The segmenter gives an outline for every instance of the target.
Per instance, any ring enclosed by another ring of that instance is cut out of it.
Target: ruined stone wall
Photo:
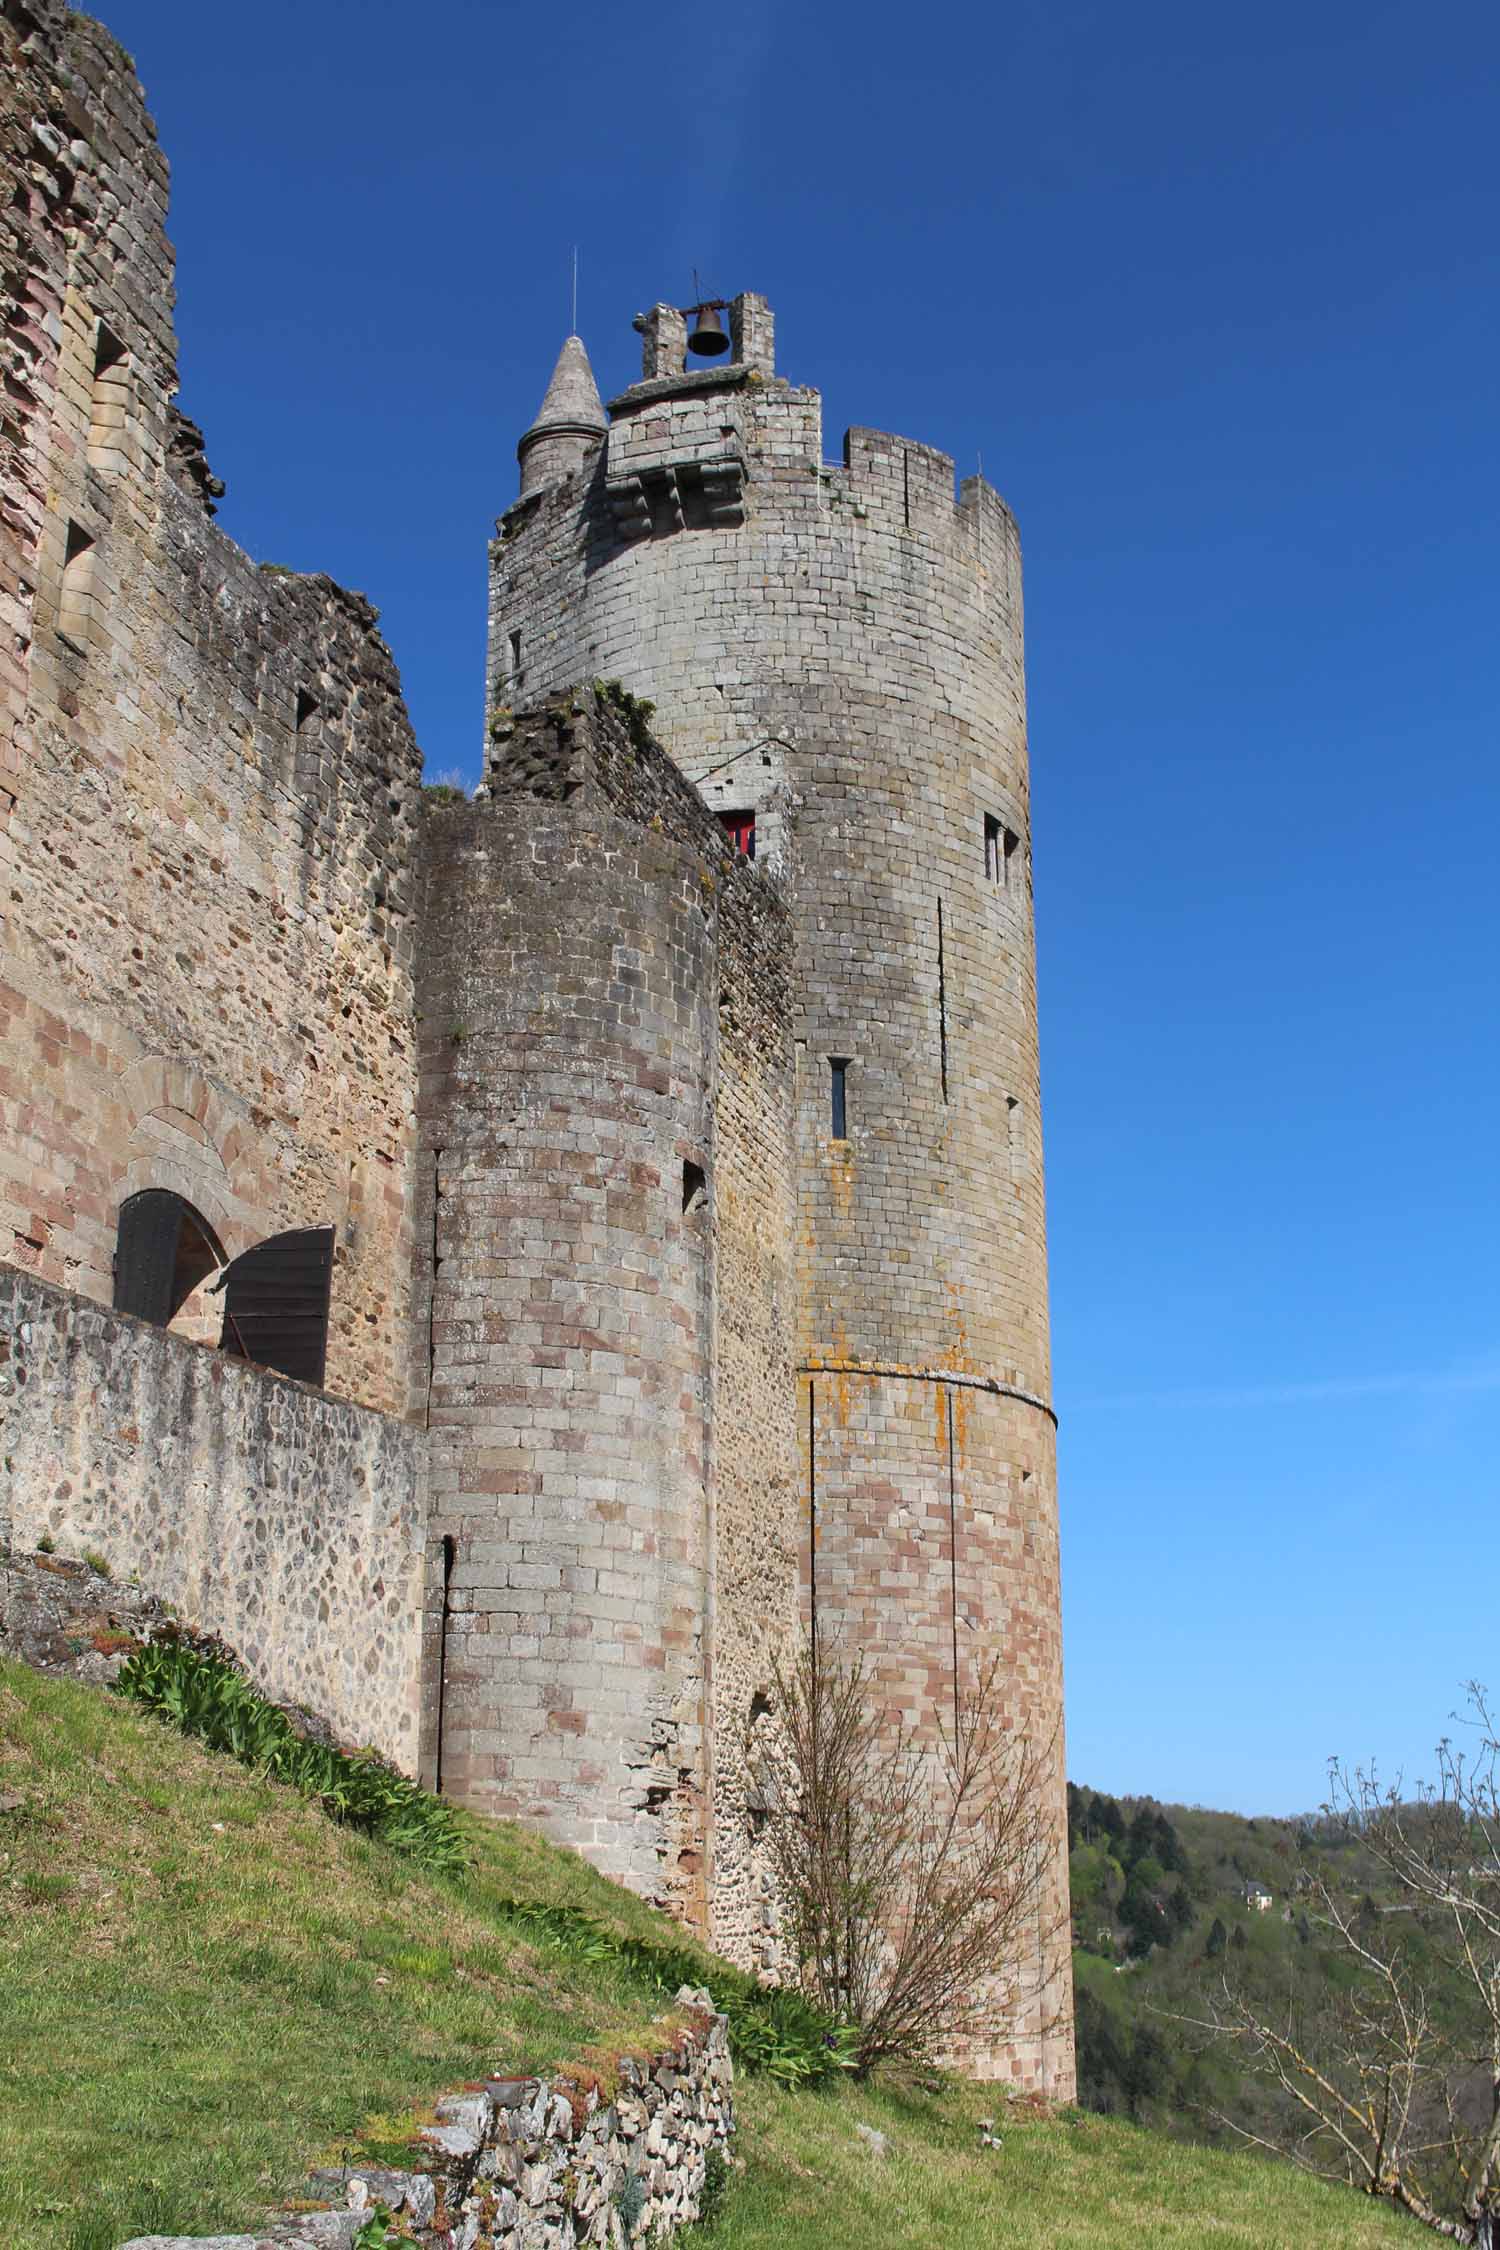
[[[307,1706],[350,1744],[375,1746],[410,1772],[417,1766],[423,1538],[422,1439],[399,1422],[254,1368],[48,1285],[14,1267],[0,1266],[0,1545],[30,1551],[45,1536],[66,1556],[96,1555],[116,1580],[134,1579],[197,1628],[223,1636],[271,1698]]]
[[[338,1232],[327,1378],[331,1389],[389,1408],[405,1400],[413,1089],[411,860],[420,766],[392,663],[367,602],[327,581],[254,565],[209,521],[214,493],[197,434],[176,412],[171,251],[164,231],[167,171],[128,58],[100,26],[47,0],[4,0],[0,141],[10,406],[0,443],[7,501],[0,534],[0,1258],[107,1302],[119,1203],[144,1185],[176,1189],[206,1218],[226,1258],[284,1227],[333,1224]]]
[[[648,321],[646,381],[612,402],[608,438],[575,478],[536,491],[503,519],[491,559],[492,698],[500,700],[500,657],[519,635],[529,693],[578,677],[614,678],[655,703],[661,740],[714,808],[755,811],[758,851],[785,883],[796,926],[799,1169],[798,1318],[808,1592],[850,1645],[880,1649],[893,1705],[932,1736],[954,1690],[1002,1658],[1018,1724],[1055,1749],[1053,1899],[1065,1898],[1060,1638],[1018,534],[1003,501],[976,478],[955,501],[952,460],[902,437],[852,430],[841,467],[823,464],[818,394],[770,378],[766,360],[686,375]],[[987,2066],[1062,2094],[1073,2086],[1068,2038],[1042,2039],[1036,2019]],[[1065,1931],[1045,1943],[1041,1977],[1067,2023]],[[835,1131],[833,1062],[843,1064],[848,1116]]]
[[[738,1754],[772,1639],[790,1623],[795,1578],[788,1302],[792,1161],[786,923],[780,903],[733,854],[681,776],[590,693],[524,718],[493,745],[484,802],[433,816],[422,987],[422,1242],[430,1243],[431,1371],[420,1411],[432,1431],[433,1541],[452,1540],[445,1616],[434,1621],[427,1686],[439,1712],[442,1787],[488,1809],[529,1817],[696,1926],[750,1943],[760,1910],[750,1878]],[[725,1416],[745,1417],[746,1443],[734,1444]]]

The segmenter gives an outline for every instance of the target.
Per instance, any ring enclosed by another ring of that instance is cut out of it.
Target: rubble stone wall
[[[141,1186],[174,1188],[205,1218],[226,1258],[282,1228],[331,1224],[338,1230],[327,1382],[340,1393],[391,1409],[405,1400],[412,1106],[412,865],[420,766],[394,668],[367,602],[326,580],[255,565],[210,521],[216,491],[196,432],[177,412],[171,249],[164,230],[168,172],[129,59],[101,26],[49,0],[7,0],[0,15],[0,248],[12,404],[0,442],[7,501],[0,531],[0,1258],[108,1303],[119,1204]]]
[[[94,1555],[116,1581],[133,1579],[195,1627],[224,1637],[266,1694],[317,1713],[350,1745],[373,1745],[409,1772],[417,1767],[423,1504],[422,1437],[399,1422],[249,1366],[0,1265],[0,1546],[26,1552],[48,1537],[66,1557]]]
[[[666,2043],[654,2056],[620,2058],[617,2090],[606,2100],[593,2071],[561,2072],[550,2078],[499,2078],[436,2103],[437,2123],[424,2129],[421,2169],[357,2168],[312,2176],[307,2199],[336,2197],[322,2207],[272,2219],[262,2232],[212,2238],[137,2236],[121,2250],[230,2250],[352,2250],[361,2229],[382,2212],[390,2214],[402,2238],[432,2250],[631,2250],[668,2240],[703,2214],[714,2157],[721,2161],[735,2126],[727,2029],[705,1990],[680,1989],[677,2020],[658,2027]]]

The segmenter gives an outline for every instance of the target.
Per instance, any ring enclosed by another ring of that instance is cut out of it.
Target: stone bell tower
[[[1053,1772],[1048,1896],[1019,1978],[1027,1997],[1013,2041],[966,2057],[967,2065],[1066,2097],[1074,2088],[1067,1930],[1058,1529],[1050,1371],[1019,537],[1006,503],[978,476],[955,488],[952,459],[899,435],[853,428],[836,462],[824,461],[820,394],[777,376],[771,309],[751,293],[727,304],[727,350],[699,358],[687,322],[702,315],[661,304],[635,322],[645,341],[641,379],[601,409],[581,343],[569,338],[537,422],[522,441],[522,496],[501,518],[490,561],[489,707],[516,705],[579,681],[615,680],[655,705],[654,732],[790,906],[795,931],[797,1197],[795,1322],[803,1601],[820,1626],[866,1652],[886,1698],[919,1735],[935,1736],[965,1685],[999,1657],[1009,1721],[1048,1751]]]

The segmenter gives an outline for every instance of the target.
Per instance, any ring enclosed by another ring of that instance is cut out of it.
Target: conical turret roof
[[[521,440],[523,446],[531,439],[553,431],[605,433],[607,422],[598,387],[582,340],[575,333],[565,339],[536,419]]]

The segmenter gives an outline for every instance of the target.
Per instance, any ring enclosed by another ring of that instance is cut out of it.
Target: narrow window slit
[[[443,1794],[443,1722],[446,1705],[448,1643],[451,1608],[452,1579],[456,1558],[456,1541],[451,1535],[443,1537],[441,1544],[441,1605],[439,1621],[438,1674],[436,1705],[436,1737],[434,1757],[434,1789],[436,1794]]]
[[[835,1140],[847,1139],[847,1080],[848,1058],[830,1057],[830,1095],[831,1103],[830,1136]]]
[[[1013,1181],[1020,1181],[1025,1175],[1025,1152],[1024,1115],[1017,1097],[1006,1096],[1008,1149],[1010,1173]]]
[[[706,1196],[706,1174],[703,1167],[691,1161],[684,1161],[682,1168],[682,1211],[685,1216],[700,1210]]]
[[[94,607],[94,586],[97,552],[95,539],[76,523],[70,521],[67,532],[58,617],[58,633],[72,646],[81,652],[88,646]]]
[[[98,326],[92,381],[87,456],[90,466],[116,472],[128,466],[124,449],[129,415],[129,378],[125,348],[101,321]]]
[[[949,1101],[948,1043],[946,1003],[945,939],[943,902],[940,897],[937,903],[937,934],[940,1070],[942,1098],[945,1104]]]

